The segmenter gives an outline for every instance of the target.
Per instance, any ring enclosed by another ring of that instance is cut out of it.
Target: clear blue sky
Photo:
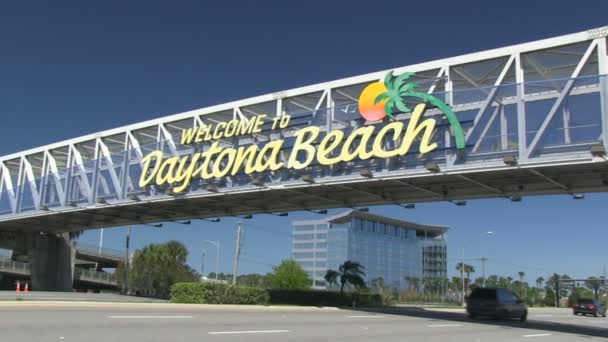
[[[263,1],[218,2],[190,1],[77,1],[3,2],[0,7],[0,155],[148,119],[271,92],[404,65],[584,30],[608,24],[608,1],[501,1],[414,2],[396,1],[323,1],[291,3]],[[526,271],[528,280],[555,272],[581,277],[600,274],[606,261],[605,247],[608,243],[606,194],[595,194],[576,202],[565,196],[526,198],[519,204],[496,199],[472,201],[464,208],[444,203],[419,204],[414,211],[391,206],[375,207],[372,211],[408,220],[452,226],[449,236],[450,273],[466,240],[466,258],[488,257],[487,272],[514,276],[518,270]],[[290,253],[290,220],[315,217],[307,213],[292,213],[286,218],[261,215],[247,221],[242,272],[264,272]],[[133,232],[133,246],[176,239],[185,243],[191,251],[190,264],[199,269],[202,239],[220,239],[224,245],[222,270],[231,271],[236,219],[224,219],[222,223],[168,224],[162,229],[138,227]],[[124,245],[125,228],[106,229],[104,245],[118,248]],[[97,244],[99,231],[88,231],[81,240]],[[209,271],[216,251],[207,245]],[[497,232],[492,238],[476,238],[487,229]]]

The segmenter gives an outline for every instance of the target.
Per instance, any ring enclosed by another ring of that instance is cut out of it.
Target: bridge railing
[[[125,256],[125,252],[117,249],[105,248],[101,248],[101,249],[97,246],[90,244],[78,243],[76,247],[78,252],[89,255],[104,257],[114,259],[123,260]]]
[[[26,263],[9,260],[4,259],[0,259],[0,271],[5,272],[16,274],[27,275],[31,274],[30,273],[30,268],[29,264]]]
[[[75,279],[83,281],[87,281],[91,282],[108,284],[113,285],[117,284],[116,276],[112,273],[104,272],[100,272],[86,269],[76,268],[74,271],[74,275]]]

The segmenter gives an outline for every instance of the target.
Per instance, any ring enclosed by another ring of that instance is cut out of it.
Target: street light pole
[[[217,248],[216,261],[216,275],[215,277],[217,281],[218,279],[219,271],[220,251],[220,241],[218,240],[204,240],[204,242],[208,243],[216,247]]]

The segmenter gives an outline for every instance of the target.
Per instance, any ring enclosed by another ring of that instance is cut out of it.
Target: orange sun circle
[[[362,92],[359,98],[359,111],[363,117],[368,121],[378,121],[383,119],[386,115],[384,107],[388,99],[386,99],[374,104],[376,97],[382,93],[387,91],[387,89],[383,82],[375,82],[368,85]]]

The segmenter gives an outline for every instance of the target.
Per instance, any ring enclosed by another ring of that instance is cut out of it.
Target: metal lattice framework
[[[591,155],[590,146],[608,143],[608,63],[606,38],[608,26],[580,33],[397,68],[394,73],[415,72],[414,79],[423,91],[443,99],[457,115],[466,132],[466,152],[456,152],[449,127],[437,109],[429,109],[425,115],[437,115],[439,124],[434,139],[441,147],[421,158],[414,152],[398,158],[355,161],[333,167],[313,166],[306,170],[315,180],[304,183],[293,169],[255,175],[264,182],[253,184],[245,173],[212,182],[220,192],[206,191],[206,182],[196,180],[186,193],[176,196],[161,187],[140,188],[141,158],[150,151],[160,149],[175,156],[198,152],[206,146],[182,146],[179,140],[182,130],[235,119],[245,120],[260,114],[292,116],[290,127],[280,132],[268,130],[258,134],[221,140],[224,147],[258,144],[280,138],[289,141],[297,129],[310,125],[320,126],[323,132],[339,129],[349,131],[363,124],[358,112],[357,99],[363,87],[386,76],[383,71],[246,99],[138,123],[0,157],[0,230],[65,231],[125,224],[203,217],[362,205],[495,197],[516,198],[525,195],[605,191],[608,178],[603,159]],[[438,166],[431,173],[426,166],[430,161]],[[399,114],[396,119],[408,121],[408,114]],[[517,162],[505,163],[505,156]]]

